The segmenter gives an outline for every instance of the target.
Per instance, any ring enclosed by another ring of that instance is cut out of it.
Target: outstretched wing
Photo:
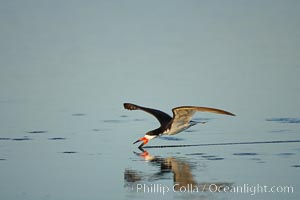
[[[161,111],[150,108],[148,108],[144,107],[129,103],[124,103],[124,108],[130,110],[141,110],[146,112],[154,116],[160,122],[161,126],[166,126],[172,119],[172,117],[165,113]]]
[[[234,114],[226,111],[214,108],[203,107],[189,106],[180,106],[182,107],[177,107],[172,109],[173,115],[173,120],[170,129],[170,134],[172,134],[172,132],[176,133],[185,129],[191,126],[190,122],[193,116],[197,111],[202,112],[210,112],[219,114],[223,114],[235,116]]]
[[[226,111],[214,108],[205,107],[189,106],[180,106],[182,107],[177,107],[172,109],[173,114],[173,118],[185,118],[190,120],[195,112],[199,111],[200,112],[210,112],[218,114],[224,114],[228,115],[235,116],[234,114]]]

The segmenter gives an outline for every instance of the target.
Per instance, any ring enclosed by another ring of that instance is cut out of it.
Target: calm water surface
[[[35,129],[36,124],[32,121],[32,128],[12,133],[2,133],[0,140],[1,197],[8,199],[81,199],[87,197],[92,199],[107,198],[139,199],[143,198],[148,199],[158,198],[163,199],[199,199],[250,199],[254,197],[268,199],[280,198],[295,199],[299,197],[299,158],[300,150],[296,135],[299,130],[298,124],[291,123],[274,120],[263,120],[260,125],[270,126],[270,130],[266,132],[254,131],[251,137],[244,139],[240,136],[247,133],[243,129],[239,130],[226,126],[242,122],[236,117],[223,117],[209,118],[207,124],[195,126],[188,131],[176,136],[153,140],[148,146],[185,145],[197,145],[192,147],[154,148],[145,148],[143,152],[131,143],[139,137],[146,131],[148,127],[157,125],[154,119],[143,118],[136,118],[136,112],[123,111],[120,104],[117,112],[112,110],[106,114],[113,117],[101,119],[104,115],[86,113],[76,114],[68,112],[57,113],[57,120],[63,120],[72,128],[68,129],[61,129],[49,126],[42,129]],[[265,187],[269,189],[273,186],[279,187],[280,192],[270,193],[257,189],[257,187]],[[238,188],[236,192],[216,192],[225,188]],[[259,144],[234,144],[239,142],[263,142]],[[282,192],[284,186],[290,187],[289,191]],[[87,121],[98,121],[88,125]],[[221,145],[227,141],[233,144]],[[291,139],[294,143],[283,142]],[[264,143],[264,141],[274,141],[274,143]],[[222,127],[224,131],[219,130],[218,126]],[[205,144],[220,144],[210,146]],[[46,117],[45,120],[54,120]]]

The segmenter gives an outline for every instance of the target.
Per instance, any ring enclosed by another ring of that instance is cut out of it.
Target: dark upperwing
[[[146,112],[154,116],[160,123],[162,127],[167,126],[172,119],[172,117],[165,113],[159,110],[151,109],[153,108],[148,108],[144,107],[129,103],[124,103],[124,108],[130,110],[141,110]]]

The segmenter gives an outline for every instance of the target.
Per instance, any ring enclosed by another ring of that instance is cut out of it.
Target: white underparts
[[[153,135],[145,135],[144,137],[149,140],[153,139],[154,138],[158,136]]]
[[[173,135],[183,131],[196,124],[190,124],[182,123],[174,122],[171,126],[171,128],[166,130],[166,131],[163,132],[163,134],[168,135]]]

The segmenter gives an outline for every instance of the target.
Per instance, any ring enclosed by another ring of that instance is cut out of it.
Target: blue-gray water
[[[16,1],[0,1],[1,46],[0,44],[0,198],[8,200],[26,199],[168,199],[299,199],[300,149],[299,145],[300,117],[299,12],[300,4],[295,1],[152,1],[68,1]],[[235,113],[236,117],[197,113],[195,119],[207,121],[173,137],[159,138],[150,142],[149,146],[170,146],[193,145],[184,147],[156,148],[146,148],[142,153],[133,142],[159,125],[153,117],[140,111],[128,111],[123,109],[123,102],[130,102],[159,109],[169,113],[174,106],[189,105],[215,107]],[[207,190],[208,186],[223,188],[246,188],[248,192],[214,192]],[[275,186],[280,192],[254,192],[255,186],[271,188]],[[199,188],[198,192],[182,192],[189,184]],[[155,187],[170,188],[169,192],[153,191]],[[283,192],[284,187],[289,187],[289,192]]]

